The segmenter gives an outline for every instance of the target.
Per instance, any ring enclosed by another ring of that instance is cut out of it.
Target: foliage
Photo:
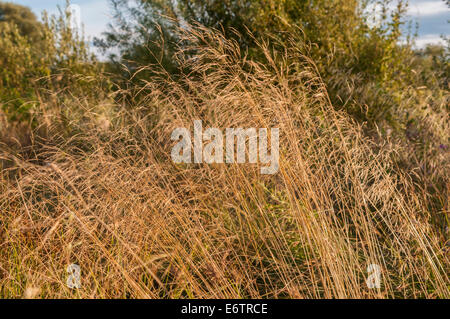
[[[389,12],[389,1],[378,1],[380,14],[370,15],[371,2],[352,0],[207,0],[141,0],[131,7],[132,1],[114,0],[115,19],[104,39],[96,39],[100,48],[117,50],[110,57],[107,74],[91,54],[83,36],[69,26],[70,15],[62,10],[60,17],[44,16],[36,35],[31,36],[14,20],[0,22],[0,102],[8,117],[0,116],[0,297],[85,298],[449,298],[449,290],[449,139],[449,48],[430,46],[422,50],[412,50],[412,38],[402,42],[405,2]],[[171,159],[171,133],[177,127],[191,127],[193,119],[201,119],[206,127],[280,127],[280,174],[260,176],[258,164],[174,164]],[[71,262],[82,266],[82,289],[68,289],[66,268]],[[367,265],[375,263],[382,267],[382,288],[366,289]]]
[[[238,44],[209,29],[193,28],[181,38],[195,47],[185,47],[178,55],[182,70],[190,69],[175,81],[161,74],[140,85],[138,90],[147,92],[138,102],[126,107],[119,103],[84,103],[82,96],[74,95],[64,111],[56,110],[46,114],[49,135],[42,139],[41,150],[26,157],[0,150],[0,157],[10,160],[9,169],[0,171],[0,222],[4,231],[0,239],[0,296],[8,298],[26,297],[47,298],[449,298],[449,257],[446,251],[445,227],[449,226],[439,202],[445,204],[449,196],[445,189],[432,191],[433,179],[418,168],[405,171],[397,164],[397,158],[409,149],[389,138],[376,145],[346,113],[334,110],[312,60],[296,46],[287,46],[279,53],[262,43],[263,63],[242,58]],[[174,164],[171,159],[171,134],[178,126],[192,129],[193,119],[200,119],[209,127],[280,127],[280,174],[265,176],[259,174],[259,164]],[[81,266],[82,289],[68,289],[66,268],[71,262]],[[367,289],[368,264],[380,265],[382,286],[378,289]],[[427,159],[433,174],[445,172],[449,162],[437,157]],[[58,127],[70,127],[74,133],[63,139]],[[102,108],[109,125],[100,124]]]
[[[102,40],[97,39],[97,45],[103,48],[119,48],[122,59],[113,61],[126,63],[130,60],[141,65],[160,63],[172,74],[177,62],[172,53],[180,43],[177,30],[194,23],[222,30],[227,38],[234,39],[238,42],[242,50],[252,59],[261,56],[257,43],[259,39],[272,36],[285,43],[295,41],[301,46],[306,42],[312,44],[307,53],[315,62],[328,87],[333,104],[337,107],[343,107],[357,118],[364,121],[378,122],[391,116],[390,111],[394,103],[390,92],[408,84],[402,82],[408,72],[408,64],[404,62],[412,53],[408,46],[402,47],[398,45],[401,35],[401,27],[405,22],[403,17],[406,7],[405,1],[400,1],[396,9],[392,12],[388,10],[389,1],[378,1],[378,8],[382,11],[376,25],[371,24],[368,8],[372,1],[344,0],[281,0],[243,0],[221,1],[214,0],[204,1],[191,0],[173,1],[155,0],[137,1],[137,6],[131,6],[128,0],[112,0],[115,16],[115,22]],[[164,47],[157,47],[156,43],[162,36],[164,40]]]
[[[42,22],[32,35],[21,31],[21,26],[16,24],[16,19],[0,22],[0,100],[6,113],[11,120],[27,119],[36,101],[41,95],[51,91],[60,91],[69,86],[82,89],[88,84],[84,81],[79,81],[79,76],[95,75],[97,66],[93,55],[89,53],[89,49],[81,34],[69,26],[70,12],[62,11],[59,17],[53,16],[49,17],[45,12]]]
[[[7,23],[12,23],[17,26],[21,36],[25,36],[31,39],[35,42],[40,40],[40,32],[42,31],[43,25],[37,19],[34,13],[28,7],[16,4],[0,2],[0,25]]]

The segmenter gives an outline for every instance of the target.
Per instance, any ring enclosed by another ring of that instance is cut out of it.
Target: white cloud
[[[420,36],[420,37],[416,39],[415,44],[416,47],[420,48],[424,48],[426,45],[431,44],[444,44],[444,40],[437,34],[428,34],[426,35]]]
[[[408,11],[407,13],[412,16],[418,17],[431,16],[450,12],[450,10],[446,4],[442,1],[436,1],[438,0],[434,1],[421,1],[409,4]]]

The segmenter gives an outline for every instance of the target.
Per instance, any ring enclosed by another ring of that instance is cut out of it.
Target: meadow
[[[169,72],[163,60],[155,54],[156,63],[119,63],[114,66],[98,61],[88,53],[86,43],[69,29],[65,16],[48,18],[42,36],[46,54],[36,59],[35,44],[20,33],[16,26],[0,26],[0,67],[0,104],[3,110],[0,119],[0,298],[401,298],[449,298],[449,164],[448,79],[442,66],[433,69],[434,60],[399,47],[394,60],[382,70],[383,87],[362,73],[346,72],[340,62],[365,61],[337,51],[320,61],[318,47],[304,39],[304,33],[284,39],[254,37],[253,51],[244,50],[241,43],[218,28],[194,24],[176,30],[179,43],[171,52],[178,72]],[[261,174],[261,163],[173,163],[171,132],[181,127],[192,129],[195,120],[201,120],[205,128],[279,128],[279,171],[272,175]],[[67,287],[67,268],[71,263],[81,266],[81,285],[78,290]],[[371,289],[366,283],[373,269],[369,265],[379,265],[381,287]],[[401,65],[407,69],[392,71],[392,65]],[[448,55],[443,65],[448,67]]]

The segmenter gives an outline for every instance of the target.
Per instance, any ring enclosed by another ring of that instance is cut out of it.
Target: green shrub
[[[19,25],[13,20],[0,22],[0,102],[4,111],[11,120],[28,120],[38,99],[49,92],[60,92],[68,88],[74,91],[82,90],[86,93],[93,94],[92,90],[86,90],[93,87],[90,83],[89,76],[96,76],[99,66],[90,51],[83,35],[69,27],[70,13],[64,9],[59,17],[53,16],[49,17],[44,11],[43,22],[33,35],[23,33]]]

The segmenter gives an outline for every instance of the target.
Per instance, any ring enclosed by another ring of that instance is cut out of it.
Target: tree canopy
[[[0,2],[0,24],[7,22],[8,23],[14,23],[18,28],[21,35],[29,37],[36,41],[39,37],[39,33],[43,26],[38,20],[35,14],[28,7],[12,3],[8,3]]]
[[[176,59],[172,56],[181,42],[176,29],[184,28],[189,24],[197,24],[221,30],[227,38],[235,39],[246,54],[257,60],[259,47],[256,42],[269,36],[283,42],[306,44],[309,49],[308,54],[316,64],[327,85],[331,97],[335,105],[345,107],[358,118],[366,120],[385,116],[394,103],[386,104],[391,98],[377,99],[381,95],[389,95],[387,87],[399,87],[401,81],[407,80],[411,74],[407,75],[407,59],[411,57],[411,50],[406,46],[399,45],[402,35],[402,26],[405,22],[404,15],[408,2],[400,0],[394,10],[389,10],[391,1],[349,0],[195,0],[110,0],[114,13],[114,20],[102,39],[96,39],[96,45],[106,50],[113,48],[118,55],[111,55],[111,61],[120,64],[124,63],[133,66],[160,63],[170,74],[176,71]],[[375,22],[368,7],[376,2],[381,9],[381,13]],[[373,106],[369,112],[362,111],[360,105],[366,105],[370,102]],[[366,89],[358,94],[353,88],[363,84]]]

